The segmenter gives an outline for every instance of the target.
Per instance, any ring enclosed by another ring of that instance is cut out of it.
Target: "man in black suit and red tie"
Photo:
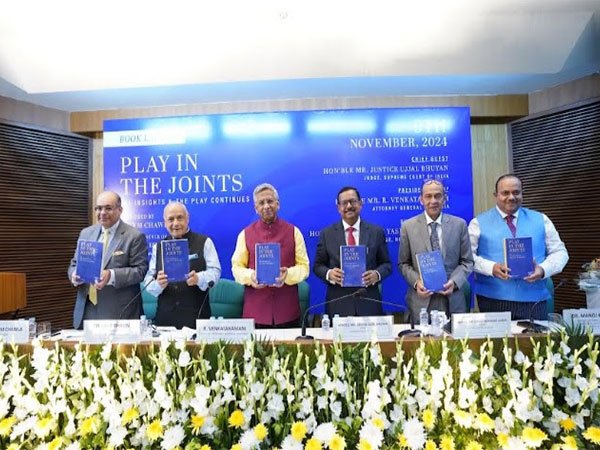
[[[331,300],[356,292],[357,287],[341,287],[344,275],[340,265],[340,245],[361,245],[366,247],[366,270],[362,276],[362,284],[366,290],[365,297],[381,300],[381,295],[379,289],[379,283],[392,272],[392,268],[384,232],[382,228],[361,219],[362,200],[356,188],[347,186],[342,188],[337,194],[337,208],[342,220],[327,227],[321,231],[313,268],[313,272],[328,285],[326,299]],[[357,316],[382,315],[382,304],[354,297],[326,304],[326,312],[331,315],[350,316]]]

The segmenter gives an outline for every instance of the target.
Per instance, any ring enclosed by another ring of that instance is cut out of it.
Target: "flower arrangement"
[[[583,290],[587,290],[600,289],[600,258],[596,258],[590,262],[583,265],[584,272],[580,273],[577,281],[579,288]]]
[[[354,345],[277,346],[249,341],[242,346],[169,343],[127,350],[109,345],[92,350],[79,344],[72,351],[57,345],[49,350],[36,341],[30,354],[5,344],[0,354],[0,449],[78,450],[83,449],[229,450],[274,449],[285,450],[406,449],[451,450],[600,449],[599,344],[591,335],[576,343],[563,333],[533,343],[528,356],[518,349],[518,342],[486,340],[475,353],[465,341],[422,341],[411,353],[398,342],[393,358],[383,356],[377,343]]]

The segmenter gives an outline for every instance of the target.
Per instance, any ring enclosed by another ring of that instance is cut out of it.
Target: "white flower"
[[[576,388],[567,387],[565,391],[565,400],[569,406],[573,406],[577,404],[578,404],[581,399],[580,391]]]
[[[185,367],[190,363],[191,359],[189,352],[184,350],[180,352],[178,360],[178,365],[181,367]]]
[[[303,450],[303,446],[301,442],[296,441],[291,435],[288,435],[283,441],[282,443],[281,450]]]
[[[327,405],[327,398],[324,396],[318,396],[317,399],[317,406],[318,410],[320,410],[325,409],[325,408]]]
[[[228,372],[227,372],[222,375],[220,383],[223,388],[228,389],[232,387],[233,374]]]
[[[514,450],[527,450],[528,446],[520,439],[522,438],[514,437],[509,437],[507,445],[505,448],[507,449]]]
[[[412,449],[420,449],[424,447],[425,441],[425,434],[423,425],[417,418],[412,418],[405,422],[403,429],[403,433],[406,439],[408,446]]]
[[[364,439],[372,445],[373,447],[378,449],[383,441],[383,432],[376,426],[370,421],[364,423],[360,430],[359,435],[360,439]]]
[[[370,354],[370,358],[375,367],[378,367],[381,363],[382,358],[380,349],[379,344],[374,344],[376,345],[371,345],[369,349]]]
[[[468,388],[463,384],[459,388],[459,399],[458,404],[460,408],[464,409],[468,409],[468,407],[476,401],[477,395],[473,389]]]
[[[251,384],[250,388],[250,392],[252,396],[255,400],[259,400],[263,395],[265,390],[265,387],[263,383],[259,382],[256,382]]]
[[[329,422],[318,425],[313,433],[313,436],[322,442],[327,443],[331,440],[336,433],[336,428],[332,423]]]
[[[255,448],[259,443],[259,442],[255,434],[254,429],[250,429],[245,431],[242,435],[240,439],[240,443],[242,447],[243,450],[249,450]]]
[[[334,417],[334,418],[339,419],[341,415],[342,409],[342,405],[340,401],[335,401],[331,406],[331,411]]]
[[[81,449],[80,445],[78,441],[75,441],[66,447],[65,450],[79,450]]]
[[[183,427],[180,425],[176,425],[169,428],[165,431],[163,439],[161,443],[162,449],[166,450],[170,450],[180,445],[184,438],[185,434]]]
[[[106,431],[110,434],[108,445],[119,447],[123,445],[124,440],[128,433],[126,428],[121,426],[117,426],[114,428],[110,428]]]

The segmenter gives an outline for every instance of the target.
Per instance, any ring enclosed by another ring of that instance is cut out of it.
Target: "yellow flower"
[[[454,418],[458,425],[462,426],[466,428],[471,427],[472,423],[472,418],[471,414],[465,411],[459,410],[458,410],[454,412]]]
[[[474,441],[470,441],[466,447],[465,450],[483,450],[483,447],[478,442]]]
[[[494,422],[488,414],[484,413],[479,413],[481,414],[478,414],[475,420],[477,428],[482,431],[490,431],[494,429],[495,424]]]
[[[307,428],[305,423],[303,422],[296,422],[292,425],[291,432],[292,436],[296,441],[301,442],[304,438],[307,432]]]
[[[205,416],[193,415],[190,419],[192,428],[193,435],[197,435],[202,427],[205,421]]]
[[[122,425],[126,425],[130,423],[134,420],[139,417],[139,413],[136,408],[131,408],[124,413],[122,419]]]
[[[50,432],[53,426],[53,422],[52,418],[48,417],[38,420],[37,422],[34,429],[36,436],[40,437],[41,438],[46,437]]]
[[[149,424],[146,430],[146,436],[152,441],[154,441],[163,436],[163,428],[159,420],[155,419],[150,425]]]
[[[206,444],[202,446],[201,445],[200,450],[212,450],[210,446]]]
[[[13,425],[16,423],[16,418],[13,416],[9,416],[11,417],[6,418],[1,421],[0,422],[0,436],[7,437],[11,433]]]
[[[567,436],[562,438],[564,444],[562,446],[562,450],[577,450],[578,448],[577,443],[574,437],[572,436]]]
[[[241,410],[237,409],[237,410],[233,411],[228,420],[229,425],[230,427],[239,428],[245,423],[245,418]]]
[[[425,444],[425,450],[437,450],[437,447],[435,443],[431,440],[427,440]]]
[[[307,441],[305,446],[305,450],[321,450],[322,448],[321,443],[318,439],[314,438],[312,438]]]
[[[48,445],[48,450],[57,450],[61,448],[63,443],[63,438],[59,437],[57,437],[51,441]]]
[[[406,448],[408,447],[408,443],[403,433],[398,436],[398,443],[401,448]]]
[[[91,416],[81,422],[79,432],[80,436],[85,436],[91,433],[95,434],[98,433],[100,426],[100,419],[96,416]]]
[[[433,428],[435,420],[435,416],[433,412],[429,409],[427,409],[423,411],[422,417],[425,428],[430,430]]]
[[[260,423],[261,424],[256,425],[254,429],[254,433],[256,438],[260,441],[264,440],[268,433],[268,431],[264,424]]]
[[[591,442],[595,444],[600,444],[600,428],[591,426],[583,434],[584,438]]]
[[[18,444],[10,444],[7,449],[8,450],[18,450],[20,449],[20,445]]]
[[[379,417],[376,417],[372,419],[372,424],[381,430],[385,429],[384,428],[384,424],[383,420]]]
[[[504,448],[505,447],[508,445],[508,441],[509,439],[508,435],[507,435],[503,433],[499,433],[497,436],[497,439],[500,446]]]
[[[559,425],[566,431],[572,431],[576,428],[576,424],[572,418],[570,417],[566,417],[568,418],[559,421]]]
[[[367,441],[365,439],[361,439],[358,445],[358,450],[372,450],[373,448],[371,444]]]
[[[242,450],[242,448],[241,444],[238,443],[233,445],[232,446],[230,450]]]
[[[547,436],[544,432],[537,428],[531,427],[525,427],[522,432],[522,438],[526,445],[530,446],[535,448],[540,446],[545,439],[546,441]]]
[[[440,450],[455,450],[455,445],[452,437],[450,436],[443,436],[440,443]]]
[[[345,439],[339,435],[335,434],[330,441],[328,445],[330,450],[344,450],[346,446]]]

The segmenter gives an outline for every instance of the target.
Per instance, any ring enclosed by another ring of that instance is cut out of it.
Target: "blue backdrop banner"
[[[375,109],[236,114],[148,119],[109,120],[104,122],[104,188],[119,192],[123,200],[123,219],[146,234],[152,244],[166,235],[162,215],[164,206],[171,200],[183,201],[190,213],[192,230],[207,234],[214,240],[220,258],[223,278],[232,278],[230,262],[238,233],[256,218],[252,196],[253,188],[264,181],[273,184],[279,191],[281,208],[278,216],[297,226],[304,235],[312,265],[320,230],[340,218],[336,208],[336,195],[340,188],[348,185],[357,187],[364,201],[361,217],[384,228],[395,272],[383,282],[384,300],[403,305],[406,286],[397,269],[397,260],[400,226],[402,221],[422,212],[419,196],[421,184],[427,178],[443,179],[448,193],[446,211],[469,220],[473,214],[470,116],[468,107],[435,108]],[[325,285],[311,273],[311,303],[324,301]]]

